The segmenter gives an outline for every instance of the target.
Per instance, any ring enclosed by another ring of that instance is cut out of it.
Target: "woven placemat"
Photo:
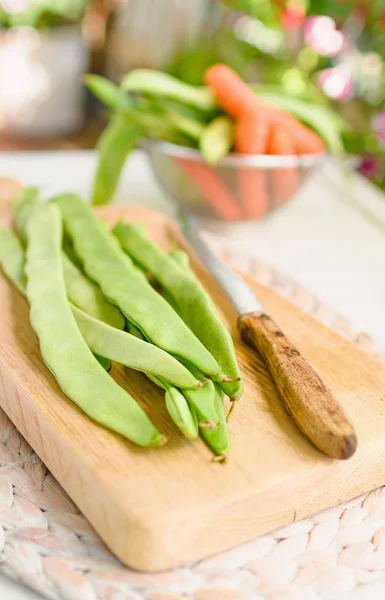
[[[49,599],[77,600],[254,600],[284,598],[302,600],[338,598],[363,583],[385,576],[385,488],[381,488],[354,500],[316,515],[200,563],[172,571],[156,574],[140,573],[125,567],[111,554],[99,537],[0,408],[0,572],[27,585]],[[272,269],[243,257],[242,266],[263,283],[269,285],[335,330],[353,340],[369,352],[374,352],[373,340],[366,334],[355,335],[348,322],[320,302],[290,279],[283,277]],[[238,263],[239,257],[227,256]]]

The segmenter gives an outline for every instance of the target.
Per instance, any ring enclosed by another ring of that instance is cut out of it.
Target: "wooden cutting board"
[[[210,452],[200,440],[192,442],[184,439],[172,425],[165,412],[162,393],[140,373],[114,365],[111,373],[146,409],[155,423],[169,438],[167,445],[159,449],[143,450],[91,422],[62,392],[41,359],[36,337],[29,323],[27,302],[4,277],[0,275],[0,405],[115,554],[127,565],[142,570],[160,570],[203,558],[368,491],[385,483],[385,370],[383,365],[351,343],[328,329],[275,292],[245,276],[251,287],[342,403],[354,422],[359,440],[359,449],[353,458],[345,462],[328,459],[315,449],[299,431],[282,406],[263,363],[239,339],[235,327],[236,315],[223,293],[191,251],[191,266],[212,296],[225,321],[232,331],[245,384],[245,392],[229,426],[233,443],[227,464],[212,463]],[[166,250],[174,239],[186,247],[175,225],[147,207],[127,207],[103,209],[100,214],[112,225],[118,217],[145,224],[154,240]]]

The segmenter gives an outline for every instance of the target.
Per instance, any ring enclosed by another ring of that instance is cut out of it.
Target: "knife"
[[[183,214],[181,218],[184,233],[189,242],[226,294],[237,310],[239,315],[237,323],[241,338],[244,342],[261,355],[268,368],[281,400],[301,431],[317,448],[330,457],[338,459],[347,459],[353,455],[357,446],[357,438],[353,425],[340,404],[313,369],[272,318],[267,313],[245,281],[225,264],[208,248],[199,235],[199,221],[191,215]]]

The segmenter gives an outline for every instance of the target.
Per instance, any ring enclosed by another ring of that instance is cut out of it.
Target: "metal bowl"
[[[207,166],[198,150],[166,142],[144,139],[143,146],[148,155],[153,172],[162,188],[183,210],[207,219],[230,222],[248,221],[260,219],[286,202],[295,195],[309,176],[327,157],[326,153],[297,156],[249,155],[248,156],[232,153],[220,160],[215,167]]]

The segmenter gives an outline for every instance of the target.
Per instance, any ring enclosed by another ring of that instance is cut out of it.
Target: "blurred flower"
[[[304,35],[306,43],[318,53],[325,56],[335,56],[340,52],[344,44],[344,37],[343,33],[337,30],[335,21],[331,18],[326,16],[315,16],[308,19],[305,24]]]
[[[318,81],[324,92],[327,96],[335,100],[344,101],[349,100],[353,95],[353,87],[351,71],[344,65],[340,65],[333,68],[322,71],[318,77]]]
[[[384,144],[385,144],[385,110],[382,110],[374,117],[373,122],[373,128],[375,132]]]
[[[285,29],[295,29],[301,27],[305,19],[306,15],[306,10],[304,5],[300,2],[296,2],[288,5],[285,9],[282,15],[281,19],[282,27]]]
[[[266,53],[274,53],[281,47],[283,40],[283,34],[280,30],[275,30],[265,26],[263,22],[257,19],[243,15],[237,19],[234,28],[234,33],[237,38],[253,46]]]
[[[358,171],[363,175],[368,178],[373,179],[377,177],[381,173],[382,165],[380,158],[374,155],[365,155],[361,157],[361,161],[358,167]]]

